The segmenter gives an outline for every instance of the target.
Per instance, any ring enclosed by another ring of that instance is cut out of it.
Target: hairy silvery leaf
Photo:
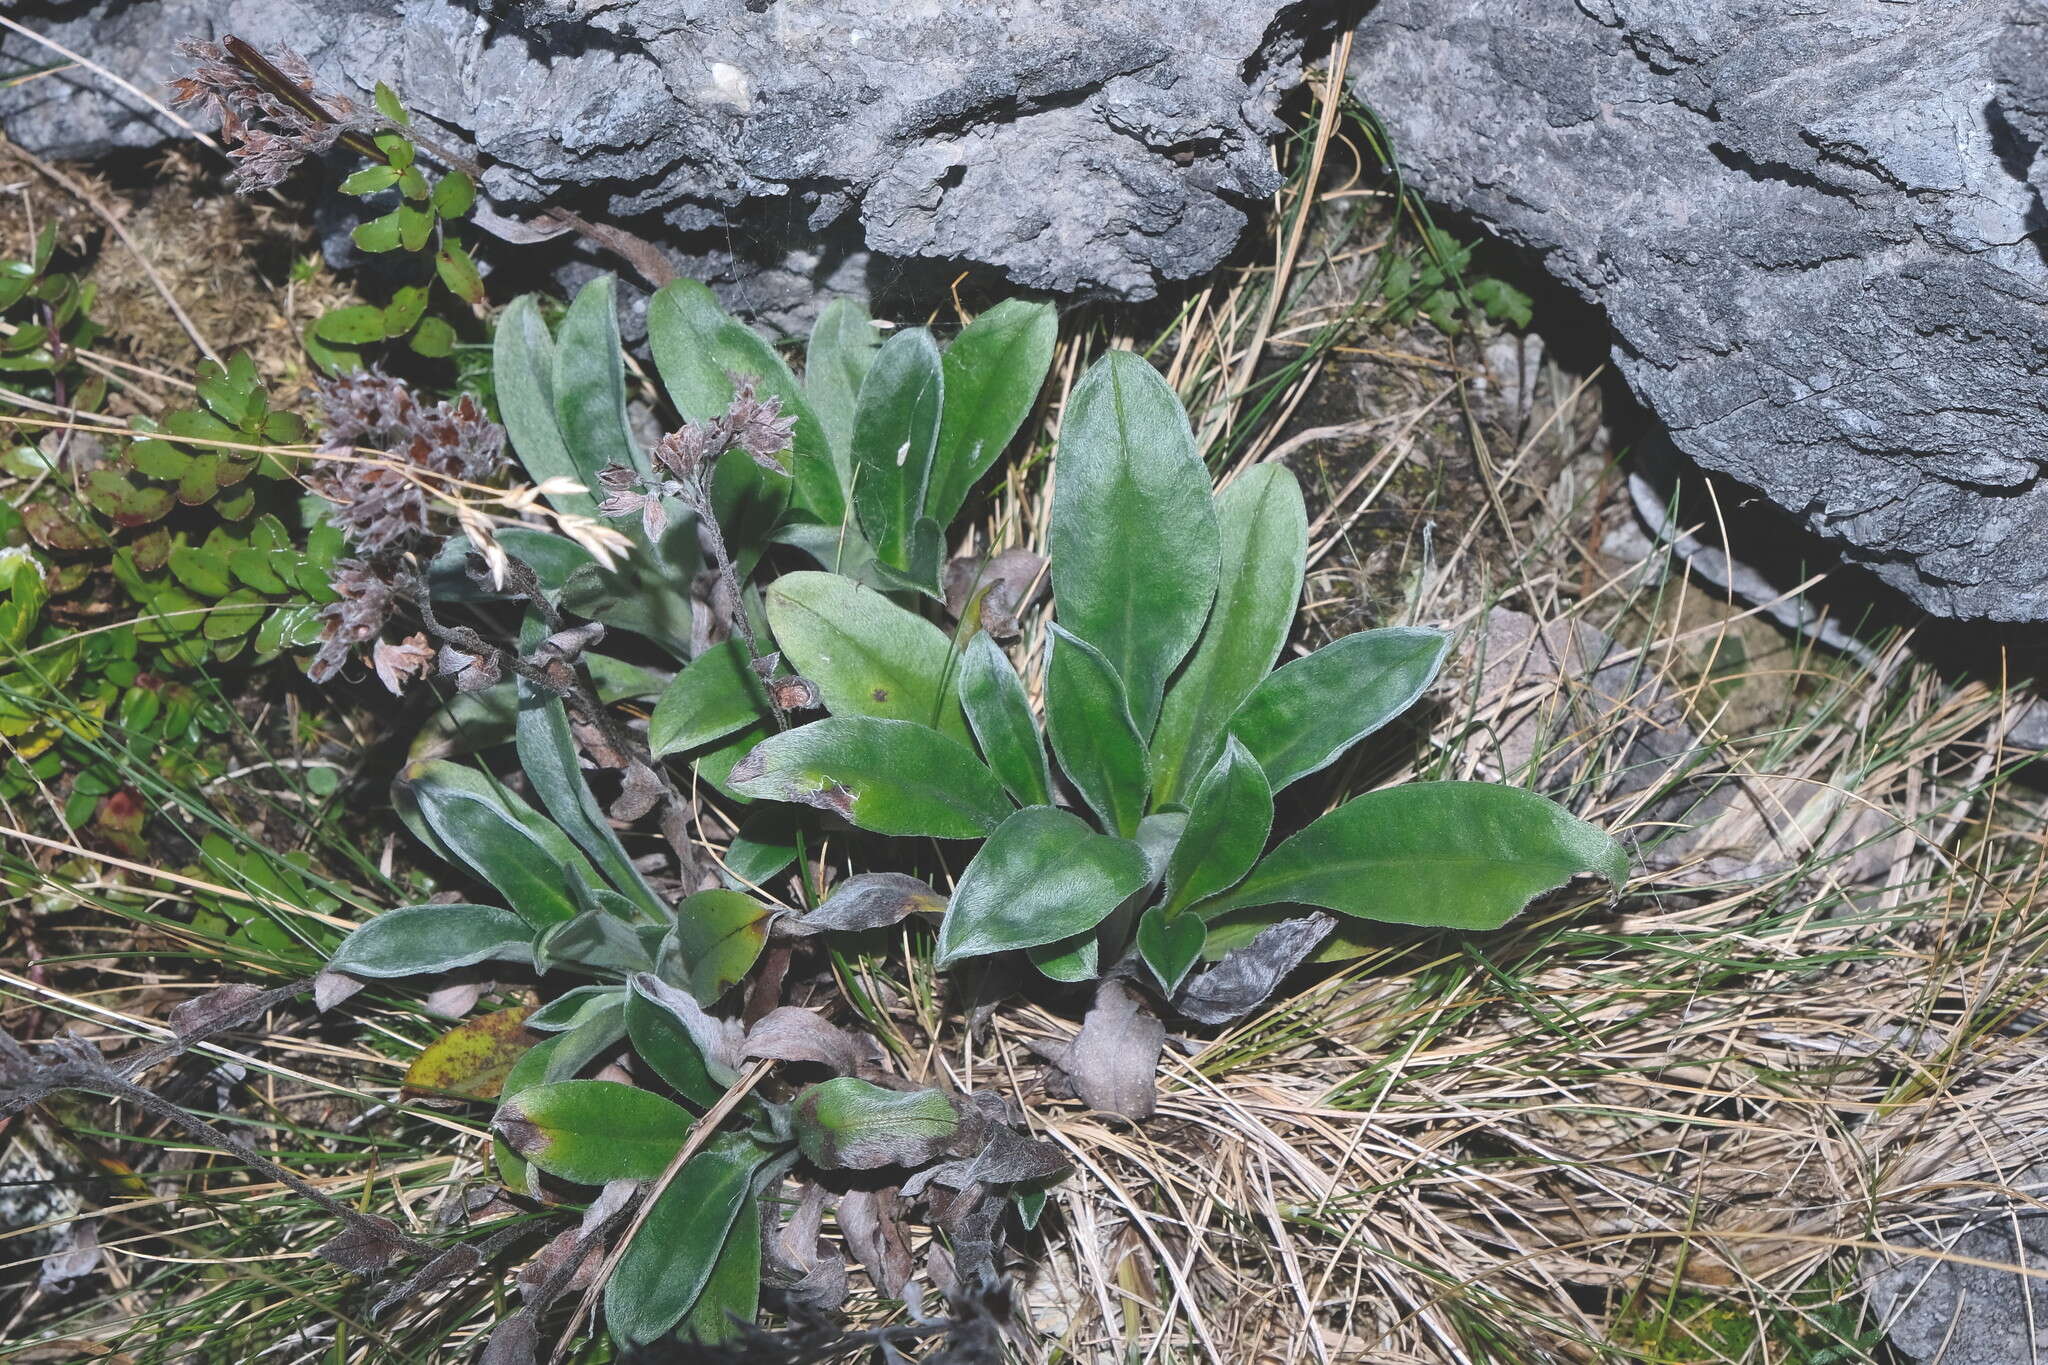
[[[319,971],[313,979],[316,1011],[323,1013],[342,1003],[365,988],[367,981],[330,968]]]
[[[793,666],[818,688],[825,706],[835,717],[864,716],[929,725],[964,743],[969,736],[952,683],[955,661],[952,643],[938,627],[876,591],[839,574],[802,571],[782,575],[763,593],[763,603],[776,641]]]
[[[883,339],[861,302],[842,298],[829,303],[820,313],[811,332],[806,353],[803,379],[805,393],[830,443],[835,468],[842,488],[852,485],[850,454],[856,406],[861,387]]]
[[[1152,906],[1140,919],[1134,941],[1135,949],[1163,990],[1170,994],[1176,990],[1202,954],[1208,940],[1208,925],[1198,915],[1184,912],[1170,917],[1163,906]]]
[[[658,701],[649,723],[648,744],[656,757],[695,749],[756,724],[773,724],[773,712],[761,677],[750,667],[743,642],[734,637],[700,652],[671,682]]]
[[[525,295],[513,301],[500,317],[494,335],[493,374],[500,413],[515,453],[532,483],[558,480],[557,487],[571,482],[594,490],[594,469],[587,478],[560,432],[554,399],[555,344],[539,311],[536,295]],[[578,493],[555,493],[548,500],[558,511],[594,516],[598,499],[589,491]]]
[[[918,1166],[948,1152],[963,1123],[952,1101],[939,1090],[893,1091],[846,1076],[809,1087],[794,1102],[794,1119],[799,1145],[807,1160],[824,1169],[873,1169],[893,1165]]]
[[[1054,502],[1050,532],[1053,585],[1061,624],[1102,653],[1127,690],[1130,711],[1140,736],[1151,734],[1167,679],[1198,639],[1216,592],[1220,549],[1208,471],[1198,454],[1181,403],[1154,368],[1134,353],[1115,350],[1092,366],[1067,401],[1055,461]]]
[[[580,908],[571,888],[579,882],[589,887],[603,884],[589,861],[560,827],[481,772],[452,763],[437,761],[410,767],[401,787],[434,839],[437,849],[466,864],[503,894],[510,909],[537,929],[575,917]]]
[[[508,960],[531,965],[533,930],[519,915],[487,905],[409,905],[387,911],[353,931],[331,957],[327,970],[357,977],[384,978],[443,971],[487,960]]]
[[[913,527],[924,517],[925,499],[937,447],[944,381],[940,353],[928,330],[910,327],[892,335],[876,354],[859,391],[851,439],[854,502],[861,528],[881,563],[902,571],[912,568]]]
[[[782,917],[775,922],[776,931],[796,938],[823,932],[859,932],[892,926],[914,914],[943,915],[947,905],[946,899],[921,880],[899,873],[871,873],[852,876],[834,886],[825,901],[806,915]]]
[[[873,1038],[835,1027],[814,1011],[795,1006],[779,1006],[749,1028],[740,1053],[746,1059],[767,1058],[780,1061],[817,1063],[841,1075],[855,1076],[874,1071],[880,1059],[880,1047]]]
[[[515,1152],[550,1175],[584,1184],[598,1185],[621,1179],[653,1180],[661,1174],[686,1137],[692,1121],[686,1111],[658,1095],[626,1085],[602,1080],[565,1080],[529,1087],[506,1099],[493,1122],[494,1130]]]
[[[1187,982],[1173,998],[1173,1006],[1182,1016],[1206,1024],[1228,1024],[1265,1001],[1293,971],[1308,959],[1336,924],[1330,915],[1318,913],[1270,926],[1247,944],[1230,952],[1214,967]]]
[[[463,1279],[481,1265],[481,1255],[475,1244],[463,1243],[448,1248],[435,1256],[417,1272],[383,1295],[372,1305],[371,1317],[378,1317],[397,1304],[435,1288],[448,1281]]]
[[[794,1307],[822,1313],[836,1312],[845,1302],[848,1291],[846,1262],[836,1248],[821,1243],[822,1216],[825,1204],[825,1191],[819,1184],[807,1183],[787,1222],[768,1241],[765,1249],[768,1275]]]
[[[658,972],[669,980],[682,982],[706,1006],[715,1002],[750,970],[766,943],[771,912],[750,897],[732,890],[714,889],[697,893],[676,906],[674,923],[662,944]]]
[[[182,1040],[211,1031],[247,1008],[250,1002],[266,994],[260,987],[244,984],[230,984],[175,1006],[168,1012],[167,1019],[176,1035]]]
[[[650,970],[655,965],[645,943],[632,925],[604,909],[584,911],[575,918],[546,930],[534,944],[534,961],[544,971],[563,964],[593,971],[626,973]]]
[[[944,403],[939,445],[924,505],[927,513],[942,525],[950,523],[974,485],[1006,447],[1030,411],[1050,366],[1056,339],[1057,317],[1050,304],[1006,300],[980,314],[952,340],[943,354]]]
[[[1022,682],[1008,658],[986,630],[976,632],[959,660],[958,689],[960,701],[983,757],[1014,800],[1025,806],[1052,804],[1051,777],[1043,742]]]
[[[738,1023],[708,1016],[693,996],[648,973],[631,978],[631,993],[625,1005],[625,1021],[637,1054],[666,1082],[695,1105],[707,1108],[717,1103],[739,1076],[741,1032]]]
[[[528,1016],[524,1026],[536,1032],[553,1033],[569,1029],[591,1017],[608,1005],[616,1006],[623,1003],[624,988],[611,985],[589,985],[575,988],[541,1006]]]
[[[715,1138],[685,1163],[666,1189],[657,1195],[648,1215],[620,1258],[604,1293],[606,1323],[617,1338],[630,1343],[647,1343],[661,1338],[689,1312],[706,1286],[747,1199],[752,1178],[768,1154],[744,1135],[728,1134]]]
[[[1064,772],[1107,830],[1125,838],[1132,838],[1144,813],[1150,778],[1144,740],[1132,716],[1123,683],[1103,653],[1055,623],[1049,627],[1051,652],[1046,675],[1047,736]]]
[[[1247,749],[1233,736],[1194,794],[1181,840],[1177,843],[1168,866],[1163,906],[1168,919],[1201,900],[1227,890],[1245,876],[1258,860],[1272,827],[1274,811],[1273,795],[1263,770]]]
[[[965,1190],[978,1183],[992,1185],[1047,1181],[1066,1173],[1071,1167],[1061,1149],[1056,1144],[1025,1138],[998,1121],[989,1123],[986,1142],[974,1157],[934,1165],[914,1174],[902,1187],[905,1197],[914,1197],[934,1182],[956,1190]]]
[[[1095,832],[1075,814],[1047,807],[1033,807],[1014,813],[986,842],[962,874],[941,927],[937,961],[941,967],[965,958],[1059,942],[1092,930],[1150,880],[1146,859],[1138,844]]]

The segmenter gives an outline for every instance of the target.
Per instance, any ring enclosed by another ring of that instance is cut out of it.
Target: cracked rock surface
[[[1237,242],[1252,205],[1278,184],[1268,149],[1277,94],[1298,77],[1301,30],[1318,6],[1232,0],[998,0],[361,0],[27,0],[15,16],[156,92],[176,69],[175,40],[234,33],[264,49],[287,43],[308,59],[324,86],[353,94],[386,79],[413,108],[472,144],[491,167],[484,189],[504,207],[553,201],[645,228],[700,269],[767,233],[781,244],[813,243],[838,224],[841,256],[770,257],[790,288],[824,281],[851,252],[992,266],[1023,288],[1139,299],[1214,267]],[[0,91],[0,120],[13,140],[40,154],[72,158],[164,141],[167,129],[138,102],[77,71]],[[14,35],[0,35],[8,71],[48,65],[53,55]]]
[[[1825,0],[1799,7],[1733,0],[1380,0],[1359,29],[1351,70],[1357,94],[1387,121],[1412,185],[1534,253],[1554,276],[1604,309],[1615,330],[1613,361],[1689,457],[1758,488],[1921,606],[1942,616],[2048,621],[2048,255],[2048,7],[2035,0]]]

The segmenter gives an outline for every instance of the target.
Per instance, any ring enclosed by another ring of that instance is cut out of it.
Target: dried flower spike
[[[191,74],[172,82],[172,105],[182,110],[214,113],[237,166],[233,184],[240,194],[270,188],[282,183],[302,160],[325,153],[339,140],[368,126],[352,100],[337,94],[316,92],[312,71],[303,58],[288,48],[277,48],[266,58],[231,36],[221,44],[187,39],[178,44],[179,53],[197,62]]]

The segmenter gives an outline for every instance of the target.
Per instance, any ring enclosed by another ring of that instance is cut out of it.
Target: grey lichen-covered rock
[[[1740,0],[1383,0],[1366,17],[1353,48],[1354,91],[1386,120],[1413,185],[1535,253],[1557,278],[1604,308],[1615,329],[1614,362],[1691,458],[1753,485],[1936,614],[2018,621],[2048,620],[2048,219],[2041,193],[2048,180],[2048,34],[2040,5],[2004,0],[1828,0],[1797,7]]]
[[[1135,298],[1212,269],[1237,242],[1250,206],[1277,183],[1269,148],[1276,95],[1297,78],[1303,31],[1322,7],[1260,0],[655,0],[173,0],[28,0],[15,15],[150,90],[173,75],[177,38],[235,33],[260,47],[292,45],[331,88],[358,93],[385,79],[416,109],[472,145],[490,167],[484,188],[503,207],[554,201],[616,220],[660,218],[678,252],[745,254],[764,232],[784,246],[847,221],[875,254],[995,266],[1023,288]],[[85,72],[67,71],[0,91],[0,119],[12,139],[43,155],[80,156],[162,141],[167,129],[138,102]],[[0,35],[9,71],[51,64],[52,55],[16,35]],[[776,244],[754,253],[779,264]]]
[[[2013,1182],[2014,1195],[1980,1202],[1976,1208],[1920,1217],[1888,1230],[1883,1240],[1923,1254],[1872,1253],[1866,1257],[1866,1292],[1874,1314],[1898,1354],[1915,1365],[2006,1365],[2048,1358],[2048,1282],[2032,1276],[2048,1261],[2048,1220],[2039,1203],[2048,1193],[2048,1168],[2037,1168]]]

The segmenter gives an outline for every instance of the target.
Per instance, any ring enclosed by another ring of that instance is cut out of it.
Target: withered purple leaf
[[[180,1040],[209,1031],[241,1010],[251,1001],[266,994],[261,988],[246,984],[230,984],[179,1004],[168,1011],[167,1020]]]
[[[892,926],[914,914],[940,915],[946,909],[947,900],[923,881],[902,873],[857,874],[837,884],[823,903],[804,916],[786,916],[776,921],[778,931],[795,938],[824,932],[858,932]]]
[[[1212,969],[1190,979],[1173,998],[1173,1007],[1183,1016],[1204,1024],[1227,1024],[1243,1016],[1271,996],[1285,978],[1309,958],[1335,926],[1335,917],[1321,912],[1276,924],[1259,933],[1252,941],[1227,953]]]
[[[371,1307],[371,1317],[378,1317],[395,1305],[437,1287],[444,1282],[465,1277],[481,1265],[481,1256],[477,1248],[466,1242],[451,1247],[435,1256],[417,1272],[383,1295]]]
[[[667,792],[659,776],[646,764],[633,758],[627,764],[621,792],[609,809],[611,818],[623,821],[636,821],[649,813]]]
[[[1098,983],[1094,1002],[1084,1018],[1083,1025],[1059,1062],[1078,1095],[1090,1108],[1140,1121],[1151,1116],[1157,1104],[1157,1069],[1165,1038],[1164,1024],[1143,1009],[1140,997],[1120,980],[1109,978]]]
[[[408,1252],[408,1239],[393,1221],[378,1215],[358,1215],[341,1233],[318,1248],[315,1255],[350,1273],[367,1276],[381,1272]]]
[[[841,1196],[836,1210],[837,1223],[846,1242],[878,1290],[890,1298],[901,1298],[915,1267],[909,1248],[909,1234],[902,1217],[901,1203],[893,1187],[873,1190],[852,1190]]]
[[[840,1075],[858,1076],[874,1072],[880,1057],[880,1046],[870,1037],[840,1029],[812,1010],[784,1005],[772,1010],[749,1029],[741,1051],[742,1058],[817,1063]]]

